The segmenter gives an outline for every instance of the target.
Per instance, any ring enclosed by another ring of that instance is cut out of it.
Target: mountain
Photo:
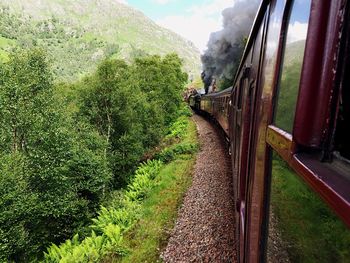
[[[0,0],[0,59],[5,60],[10,49],[16,46],[28,47],[33,46],[41,46],[47,49],[52,59],[55,73],[60,79],[73,80],[93,70],[101,59],[112,56],[129,60],[144,54],[156,54],[163,55],[175,51],[184,61],[184,68],[188,71],[198,71],[200,67],[199,52],[191,42],[170,31],[159,26],[140,12],[115,0]]]
[[[301,64],[304,56],[305,47],[306,41],[304,40],[298,40],[300,41],[291,42],[286,44],[286,48],[284,59],[284,64],[285,66],[289,66],[295,64]]]

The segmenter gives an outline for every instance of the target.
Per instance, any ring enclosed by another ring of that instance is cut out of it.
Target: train
[[[189,104],[194,110],[204,113],[212,118],[220,125],[228,140],[232,166],[235,197],[236,231],[238,262],[350,262],[350,57],[350,0],[321,1],[317,0],[262,0],[252,28],[237,72],[231,87],[220,92],[190,95]]]

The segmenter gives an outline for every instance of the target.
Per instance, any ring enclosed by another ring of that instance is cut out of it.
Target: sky
[[[141,11],[147,16],[161,26],[169,29],[177,33],[187,39],[193,42],[196,47],[203,53],[207,48],[207,44],[211,33],[222,29],[222,12],[225,8],[232,7],[237,0],[115,0],[121,2]],[[291,35],[290,39],[296,41],[300,39],[304,39],[306,35],[307,25],[307,21],[310,5],[310,0],[295,0],[295,14],[289,30]]]
[[[169,29],[175,32],[193,42],[198,49],[202,52],[206,49],[206,45],[209,39],[210,33],[220,30],[222,27],[222,17],[221,13],[225,8],[233,6],[235,0],[117,0],[137,9],[143,12],[147,16],[161,26]]]

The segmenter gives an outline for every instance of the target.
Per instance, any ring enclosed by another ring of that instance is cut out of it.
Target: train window
[[[348,85],[344,85],[344,88],[342,92],[341,101],[339,109],[339,115],[337,124],[337,128],[335,140],[335,146],[336,154],[338,153],[339,155],[348,160],[350,160],[350,141],[349,137],[350,131],[350,96],[349,83]]]
[[[288,26],[286,30],[287,33],[285,41],[283,64],[281,71],[279,85],[279,91],[276,108],[275,117],[275,125],[280,128],[290,133],[292,133],[296,104],[298,93],[302,65],[304,54],[308,24],[310,10],[311,0],[302,0],[304,1],[295,0],[291,10]]]
[[[344,29],[347,35],[345,49],[343,53],[343,67],[344,67],[342,75],[342,90],[340,96],[339,113],[337,121],[337,125],[335,137],[335,154],[338,154],[344,158],[350,161],[350,140],[349,136],[350,132],[350,87],[350,26],[350,22],[346,22],[348,23]],[[350,17],[350,11],[348,11],[348,17]]]
[[[349,243],[350,245],[350,232],[343,223],[327,206],[300,178],[297,174],[288,167],[288,164],[274,153],[272,168],[270,198],[269,231],[267,247],[267,262],[349,262],[350,256]]]
[[[241,77],[239,86],[237,90],[237,108],[238,110],[242,109],[243,97],[243,90],[245,78]]]

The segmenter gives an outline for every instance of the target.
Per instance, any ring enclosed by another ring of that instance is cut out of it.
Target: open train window
[[[345,158],[350,161],[350,136],[349,138],[350,130],[350,89],[349,91],[350,83],[350,77],[347,78],[347,84],[345,84],[341,96],[339,115],[337,123],[337,128],[335,142],[335,154],[339,154],[341,157]],[[349,69],[349,65],[347,65],[348,69],[347,75],[349,76],[350,72]]]
[[[347,34],[346,39],[344,45],[344,50],[341,55],[343,58],[342,64],[343,68],[342,73],[342,79],[341,84],[342,88],[340,93],[339,106],[339,111],[337,121],[336,131],[335,138],[335,155],[339,155],[343,158],[345,158],[350,161],[350,136],[349,138],[350,130],[350,34],[349,32],[350,28],[350,24],[349,20],[350,14],[349,8],[350,4],[348,4],[347,17],[349,18],[345,21],[348,21],[343,31]]]

